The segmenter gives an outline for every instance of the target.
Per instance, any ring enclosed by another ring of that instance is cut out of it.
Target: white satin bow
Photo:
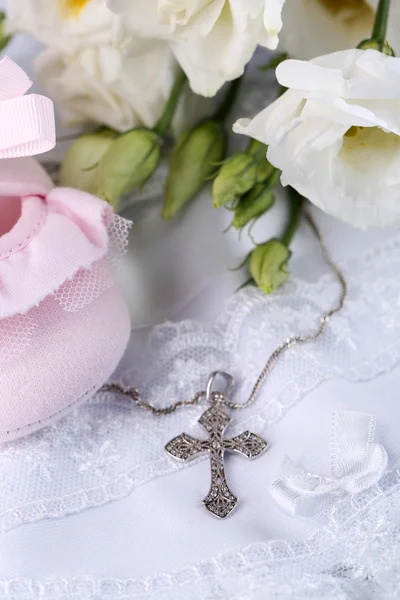
[[[385,448],[374,441],[375,434],[376,420],[374,416],[362,413],[349,411],[334,413],[332,421],[331,444],[331,477],[325,477],[312,474],[295,465],[290,458],[286,457],[282,467],[282,476],[271,485],[271,494],[282,510],[291,516],[310,516],[326,507],[339,496],[347,493],[352,495],[361,492],[378,482],[387,467],[388,458]]]
[[[1,159],[35,155],[48,151],[55,146],[55,129],[53,104],[51,100],[43,96],[35,94],[23,95],[32,87],[32,82],[22,69],[9,58],[0,59],[0,155]]]

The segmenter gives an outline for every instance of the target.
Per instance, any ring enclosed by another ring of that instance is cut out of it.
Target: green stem
[[[303,197],[293,188],[289,187],[290,201],[290,209],[288,222],[286,227],[281,237],[281,241],[289,248],[299,225],[302,205],[303,201]]]
[[[219,122],[223,122],[233,106],[237,97],[243,78],[240,77],[230,82],[228,90],[225,96],[220,105],[213,116],[212,120]]]
[[[186,74],[181,69],[176,77],[163,113],[153,129],[153,131],[160,136],[164,136],[168,132],[177,107],[178,103],[187,80]]]
[[[276,183],[280,180],[281,175],[281,171],[279,169],[275,168],[272,172],[271,174],[266,181],[267,184],[268,182],[268,186],[271,188],[275,187]]]
[[[380,0],[376,13],[374,26],[371,38],[376,41],[379,45],[381,52],[385,46],[386,38],[386,34],[388,22],[391,0]]]
[[[0,52],[2,52],[7,46],[11,40],[12,39],[12,35],[6,35],[4,31],[4,23],[6,19],[6,14],[4,11],[0,11]]]
[[[246,149],[246,154],[254,156],[255,162],[259,162],[263,159],[265,159],[268,148],[267,145],[264,144],[255,139],[251,139]]]
[[[279,54],[274,56],[270,59],[268,63],[258,68],[261,72],[262,71],[274,70],[283,62],[289,58],[289,55],[285,52],[283,52]]]

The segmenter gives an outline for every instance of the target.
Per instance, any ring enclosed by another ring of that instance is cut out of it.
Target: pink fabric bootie
[[[112,260],[124,246],[129,228],[129,222],[114,215],[109,205],[95,197],[80,191],[55,187],[35,158],[0,159],[0,443],[30,433],[57,418],[99,389],[115,369],[126,347],[130,331],[130,322],[127,307],[114,281],[111,266]],[[38,153],[54,145],[54,128],[48,121],[53,109],[44,98],[21,108],[19,115],[20,128],[7,132],[8,127],[0,127],[0,158]],[[5,83],[1,76],[3,60],[0,64],[0,119],[3,124],[6,102],[16,102],[16,83],[9,95],[11,101],[1,101]],[[9,60],[6,67],[15,74],[7,80],[9,85],[21,78],[21,70]],[[21,96],[18,100],[41,97]],[[14,136],[19,130],[19,140]]]

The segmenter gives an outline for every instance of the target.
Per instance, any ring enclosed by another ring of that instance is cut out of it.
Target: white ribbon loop
[[[53,148],[56,142],[55,135],[54,110],[53,103],[46,97],[34,94],[24,96],[25,92],[32,86],[32,82],[22,69],[6,56],[0,63],[0,159],[35,155],[45,152]]]
[[[362,413],[348,411],[344,412],[334,413],[332,421],[331,446],[331,477],[324,477],[306,472],[293,463],[290,458],[286,457],[282,467],[281,477],[271,485],[271,494],[282,510],[292,516],[310,516],[317,511],[323,510],[341,495],[346,494],[354,495],[370,487],[378,482],[387,467],[388,459],[386,451],[382,446],[374,441],[376,422],[375,417]]]

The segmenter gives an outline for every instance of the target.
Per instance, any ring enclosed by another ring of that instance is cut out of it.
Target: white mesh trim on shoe
[[[53,295],[63,309],[69,312],[74,312],[80,310],[95,300],[115,283],[110,266],[116,266],[119,260],[126,252],[128,244],[128,236],[132,223],[118,215],[114,215],[113,219],[108,229],[109,237],[109,246],[106,260],[101,260],[92,265],[90,269],[81,269],[75,274],[73,278],[65,282]]]
[[[118,261],[127,250],[128,236],[132,223],[115,214],[109,228],[109,249],[106,260],[97,261],[90,269],[80,269],[73,278],[65,282],[52,296],[66,312],[74,312],[80,310],[98,298],[105,292],[114,285],[114,278],[110,266],[118,266]],[[34,308],[26,313],[6,318],[0,320],[0,366],[4,366],[15,360],[22,360],[24,351],[29,347],[37,325]]]

